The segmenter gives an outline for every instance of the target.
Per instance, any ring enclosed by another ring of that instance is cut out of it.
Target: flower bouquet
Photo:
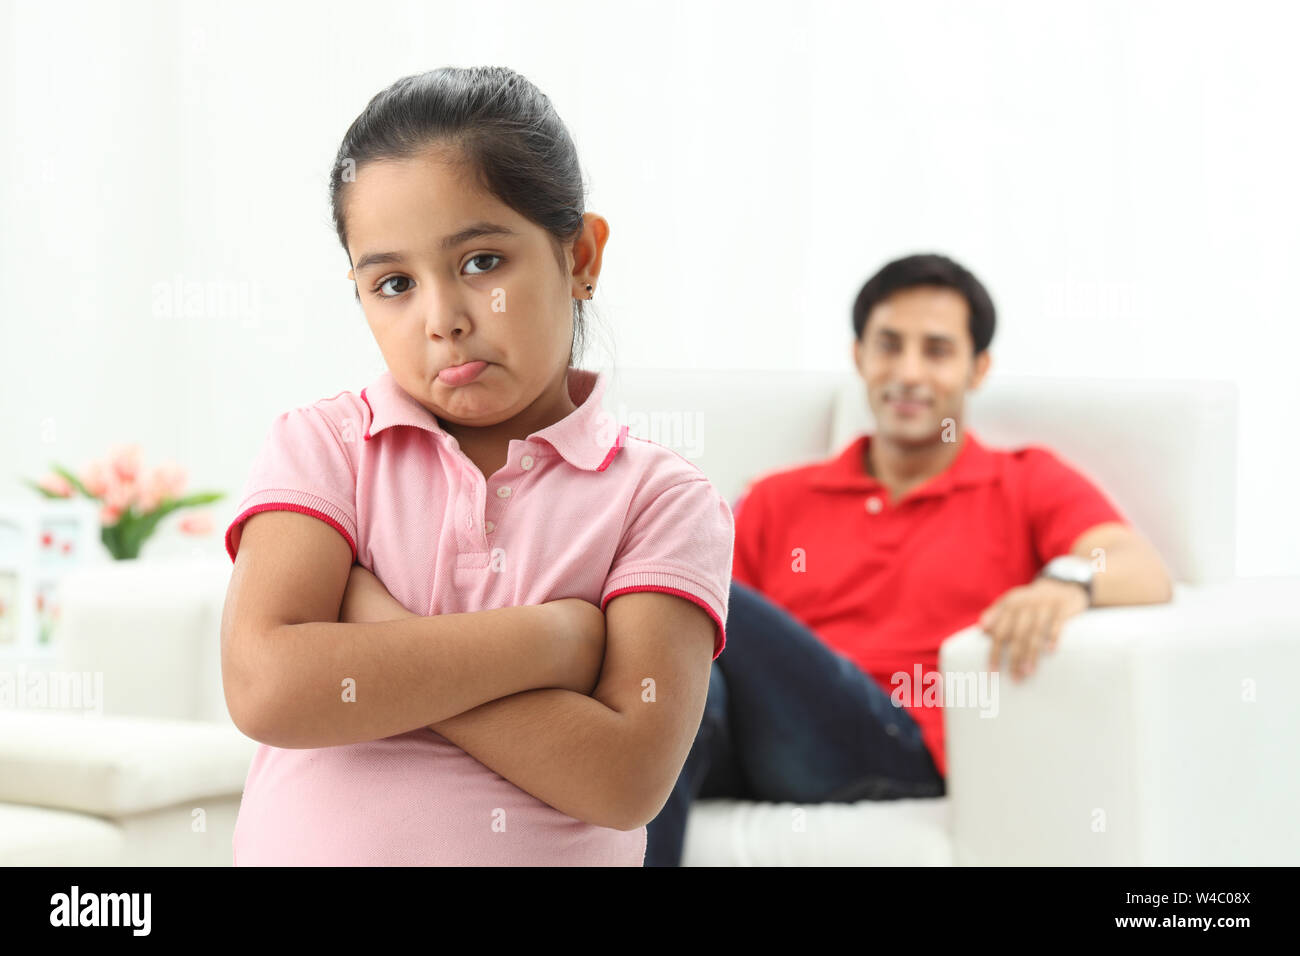
[[[77,493],[100,502],[99,515],[102,541],[115,560],[137,558],[141,548],[163,518],[175,511],[216,501],[225,496],[220,492],[204,492],[182,495],[187,473],[178,464],[167,462],[145,473],[141,465],[141,451],[139,445],[118,445],[111,450],[108,461],[93,461],[78,475],[57,464],[52,465],[50,474],[38,482],[24,479],[25,483],[48,498],[71,498]],[[212,531],[211,519],[205,514],[184,517],[179,527],[182,533],[201,535]]]

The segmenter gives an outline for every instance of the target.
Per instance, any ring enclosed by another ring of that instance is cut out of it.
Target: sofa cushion
[[[119,866],[125,838],[119,828],[109,821],[79,813],[36,807],[0,803],[0,866]]]
[[[704,799],[693,802],[684,839],[682,866],[864,866],[953,865],[953,855],[948,821],[949,801],[947,797],[802,805],[725,799]]]
[[[66,713],[0,710],[0,801],[76,811],[114,818],[193,800],[241,793],[257,744],[229,724],[121,716],[84,716]]]

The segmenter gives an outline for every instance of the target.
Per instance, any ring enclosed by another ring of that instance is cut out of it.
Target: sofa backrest
[[[968,425],[987,446],[1006,448],[1042,443],[1095,481],[1129,519],[1158,546],[1177,581],[1204,585],[1236,576],[1237,389],[1230,381],[1078,379],[994,375],[970,397]],[[860,379],[851,369],[842,373],[802,370],[686,370],[623,368],[610,373],[604,405],[607,412],[632,433],[668,446],[696,464],[733,504],[749,479],[767,472],[830,457],[857,435],[875,428]]]
[[[730,502],[734,502],[750,479],[765,472],[825,458],[831,442],[836,385],[824,372],[798,371],[697,370],[620,368],[611,374],[603,405],[606,411],[620,424],[628,424],[630,433],[664,445],[696,464]]]

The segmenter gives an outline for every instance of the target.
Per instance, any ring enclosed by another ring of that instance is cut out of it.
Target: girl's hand
[[[340,611],[339,623],[365,623],[380,622],[419,616],[411,612],[392,595],[373,573],[358,564],[354,564],[351,569]]]
[[[588,696],[592,693],[599,682],[604,657],[606,633],[605,614],[596,605],[579,598],[564,598],[541,604],[551,619],[551,630],[563,661],[560,687]]]

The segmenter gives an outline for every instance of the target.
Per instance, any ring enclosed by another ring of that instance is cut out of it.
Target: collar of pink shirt
[[[542,440],[551,446],[568,462],[578,468],[591,471],[604,471],[625,443],[629,426],[621,426],[602,408],[602,400],[607,384],[607,376],[603,373],[580,369],[569,366],[566,380],[570,396],[577,408],[565,418],[527,436],[527,440]],[[361,397],[371,411],[371,422],[364,436],[369,442],[385,429],[398,426],[416,427],[431,432],[442,442],[455,442],[454,438],[441,427],[435,415],[400,387],[390,371],[386,371],[362,390]]]

